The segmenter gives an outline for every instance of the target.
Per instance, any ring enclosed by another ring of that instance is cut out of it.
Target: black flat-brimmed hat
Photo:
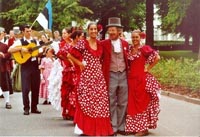
[[[120,18],[116,17],[111,17],[109,18],[108,19],[108,25],[106,26],[107,28],[110,27],[116,27],[123,28],[122,24],[121,26],[121,22]]]

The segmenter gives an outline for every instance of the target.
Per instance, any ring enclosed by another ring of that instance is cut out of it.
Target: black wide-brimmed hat
[[[108,25],[106,26],[107,28],[110,27],[116,27],[123,28],[122,24],[121,26],[121,22],[120,18],[116,17],[111,17],[109,18],[108,19]]]

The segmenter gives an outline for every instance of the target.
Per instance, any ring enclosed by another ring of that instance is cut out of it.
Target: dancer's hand
[[[21,52],[26,53],[28,53],[29,52],[27,48],[21,47]]]
[[[86,63],[87,62],[83,61],[79,63],[80,70],[83,71],[85,69]]]
[[[4,53],[2,52],[0,52],[0,57],[3,58],[4,58]]]

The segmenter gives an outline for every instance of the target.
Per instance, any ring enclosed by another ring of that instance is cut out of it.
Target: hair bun
[[[139,34],[141,39],[145,39],[146,37],[146,33],[145,32],[141,32],[138,28],[137,30],[132,31],[132,33],[138,33]]]

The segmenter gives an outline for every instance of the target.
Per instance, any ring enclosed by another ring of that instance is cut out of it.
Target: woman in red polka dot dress
[[[128,84],[129,88],[128,99],[128,106],[127,113],[125,130],[126,132],[135,134],[137,136],[143,136],[148,134],[148,129],[152,129],[157,127],[158,115],[160,110],[159,108],[159,104],[160,86],[158,82],[149,72],[150,69],[159,61],[160,57],[157,52],[152,49],[151,47],[146,45],[144,46],[141,45],[141,39],[142,33],[138,30],[132,32],[132,41],[133,45],[131,46],[129,51],[128,58],[130,65],[128,76]]]
[[[108,94],[105,81],[102,70],[101,58],[102,54],[102,48],[99,41],[96,40],[97,36],[97,26],[94,22],[88,25],[88,32],[89,36],[88,40],[80,40],[76,46],[72,50],[68,56],[73,62],[80,66],[81,71],[80,80],[77,89],[77,104],[76,111],[74,119],[75,124],[76,124],[74,132],[77,134],[81,134],[93,136],[103,136],[112,135],[113,133],[112,127],[110,121],[109,103]],[[79,52],[82,54],[83,60],[81,61],[76,58],[77,52]]]
[[[70,44],[72,41],[70,37],[70,36],[72,32],[72,28],[64,28],[62,32],[62,38],[63,38],[59,45],[59,50],[57,54],[57,56],[60,60],[63,68],[62,75],[61,95],[61,101],[62,113],[63,119],[64,119],[68,120],[73,119],[74,114],[75,110],[75,106],[74,108],[73,105],[70,104],[70,100],[69,95],[74,89],[74,84],[72,79],[73,77],[73,73],[75,73],[73,64],[70,61],[66,56],[71,48],[72,48],[72,44],[71,46]]]

